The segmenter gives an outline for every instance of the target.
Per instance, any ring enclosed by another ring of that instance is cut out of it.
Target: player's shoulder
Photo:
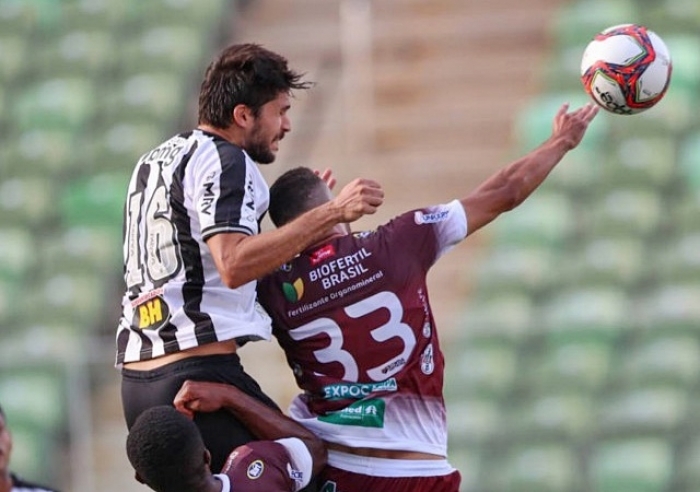
[[[221,473],[227,475],[236,486],[236,490],[247,492],[249,490],[288,491],[293,490],[293,479],[290,475],[290,455],[285,446],[276,441],[252,441],[235,449],[229,456]]]

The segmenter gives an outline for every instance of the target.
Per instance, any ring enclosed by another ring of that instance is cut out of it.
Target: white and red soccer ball
[[[585,89],[597,104],[615,114],[630,115],[638,113],[650,108],[659,102],[667,91],[671,78],[672,64],[668,48],[664,42],[657,34],[643,26],[635,24],[623,24],[606,29],[595,36],[585,49],[581,65],[581,79]]]

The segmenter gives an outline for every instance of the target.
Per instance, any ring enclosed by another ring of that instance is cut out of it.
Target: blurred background
[[[463,491],[612,492],[700,491],[700,127],[697,107],[700,84],[700,4],[695,0],[61,0],[0,0],[0,399],[15,441],[10,469],[27,477],[70,492],[147,490],[135,481],[125,456],[118,373],[114,367],[114,336],[121,294],[121,217],[127,179],[138,157],[167,137],[195,126],[197,89],[204,69],[219,49],[232,42],[257,42],[280,53],[318,85],[293,101],[292,132],[284,141],[276,163],[263,169],[269,181],[292,166],[332,167],[342,185],[356,176],[374,177],[386,187],[386,203],[377,215],[363,219],[355,228],[371,228],[405,210],[461,197],[502,165],[534,148],[549,135],[551,120],[561,102],[587,103],[578,78],[579,59],[592,35],[612,24],[642,22],[666,40],[675,65],[670,91],[660,105],[637,117],[599,115],[583,142],[522,207],[506,215],[443,258],[430,275],[431,296],[448,361],[446,389],[450,431],[450,461],[463,472]],[[284,408],[297,390],[275,342],[259,342],[240,350],[246,368]]]

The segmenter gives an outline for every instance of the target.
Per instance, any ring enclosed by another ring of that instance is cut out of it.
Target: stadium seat
[[[587,234],[609,236],[624,236],[645,237],[654,233],[659,225],[662,217],[663,205],[661,194],[652,188],[644,187],[621,187],[609,191],[601,196],[593,198],[585,207],[585,229]]]
[[[0,33],[6,34],[17,34],[25,36],[35,27],[37,14],[37,5],[32,2],[13,0],[0,0]]]
[[[208,35],[212,25],[216,25],[221,16],[226,13],[225,9],[232,4],[227,0],[151,0],[147,2],[139,2],[139,25],[148,26],[171,23],[192,26],[198,29],[201,34]]]
[[[566,261],[562,261],[560,285],[570,287],[596,286],[603,287],[608,285],[630,287],[646,275],[646,254],[644,242],[633,237],[610,237],[594,236],[587,241],[581,244],[578,250],[571,250],[566,256]]]
[[[10,87],[26,68],[25,59],[28,48],[27,40],[22,35],[8,33],[4,30],[0,32],[0,81],[5,88]]]
[[[626,348],[621,357],[620,368],[617,373],[624,386],[630,387],[651,384],[665,384],[681,388],[692,388],[698,380],[700,372],[700,344],[696,336],[689,334],[659,334],[658,336],[646,337],[634,346]]]
[[[160,124],[167,123],[171,125],[177,120],[184,107],[183,83],[180,76],[175,73],[153,71],[136,74],[114,82],[114,86],[104,94],[103,105],[106,121],[129,122],[137,123],[141,121],[151,123],[156,122]]]
[[[593,426],[594,406],[592,397],[581,392],[573,392],[567,389],[555,393],[549,392],[537,393],[526,399],[517,400],[517,404],[508,407],[503,421],[504,432],[510,440],[521,442],[548,440],[577,441],[582,440],[589,433]]]
[[[485,490],[495,490],[507,492],[554,492],[570,490],[575,490],[581,483],[580,468],[576,454],[568,445],[558,442],[516,446],[507,450],[502,458],[488,464],[488,472],[485,476]]]
[[[627,437],[642,435],[671,435],[684,424],[687,411],[689,407],[688,391],[684,388],[648,384],[637,389],[625,390],[623,388],[601,398],[599,409],[596,416],[598,424],[597,432],[603,436],[621,435]]]
[[[53,458],[59,452],[56,440],[52,436],[47,435],[46,431],[31,424],[26,424],[15,421],[14,415],[8,415],[8,423],[13,437],[12,460],[12,471],[22,477],[30,477],[36,483],[51,483],[55,480],[58,464]]]
[[[575,341],[600,340],[611,342],[630,327],[629,310],[629,302],[626,292],[621,288],[612,285],[603,287],[583,287],[561,292],[554,296],[543,305],[543,311],[541,315],[543,329],[549,341],[556,343]]]
[[[668,223],[677,235],[690,234],[700,232],[700,192],[700,186],[691,191],[677,193],[675,197],[669,197],[668,202]]]
[[[678,162],[680,167],[680,174],[684,184],[694,191],[700,191],[700,132],[697,131],[692,133],[681,142],[680,154]]]
[[[100,275],[113,275],[121,270],[121,249],[122,245],[121,224],[66,227],[53,234],[49,234],[42,236],[39,246],[42,273],[47,274],[56,273],[69,269],[77,272],[92,273]]]
[[[65,176],[77,171],[84,171],[85,161],[83,152],[76,153],[75,149],[81,147],[79,134],[69,129],[34,129],[23,132],[15,140],[6,143],[6,150],[4,158],[5,171],[14,177],[38,175],[46,176],[47,174],[58,177]]]
[[[95,138],[92,149],[88,150],[97,172],[123,172],[133,169],[139,157],[159,145],[166,136],[162,125],[144,121],[139,121],[139,118],[133,117],[136,122],[123,121],[115,123],[103,129]]]
[[[604,165],[600,183],[609,190],[621,187],[647,187],[661,190],[671,187],[677,178],[676,157],[676,141],[667,135],[661,134],[657,136],[629,136],[618,140],[615,148],[615,152],[610,154]]]
[[[54,184],[48,176],[38,176],[12,178],[0,182],[0,223],[7,225],[13,225],[29,227],[38,227],[43,224],[49,223],[55,219],[55,205],[56,201]]]
[[[70,76],[76,73],[81,73],[93,80],[100,79],[105,79],[111,76],[110,70],[115,64],[115,41],[110,31],[92,29],[64,31],[49,43],[43,43],[41,48],[35,51],[36,62],[33,66],[33,73],[37,76],[42,78]]]
[[[94,115],[96,108],[96,101],[93,85],[89,79],[74,76],[70,77],[47,79],[29,86],[21,91],[16,99],[12,114],[21,130],[26,130],[37,128],[82,129]]]
[[[67,2],[61,6],[61,12],[60,23],[64,31],[91,29],[107,32],[118,33],[138,15],[140,1],[136,0],[121,0],[117,2],[110,0],[77,0],[72,2]]]
[[[532,195],[519,207],[498,218],[491,226],[495,244],[505,245],[561,247],[569,240],[575,231],[576,222],[570,199],[563,193],[548,192],[541,190]]]
[[[500,408],[497,400],[492,398],[464,396],[456,394],[447,398],[448,428],[449,436],[453,443],[459,443],[458,446],[474,449],[497,436],[501,425]]]
[[[594,449],[591,462],[590,475],[593,488],[596,492],[662,492],[666,490],[672,475],[673,459],[672,448],[669,442],[661,438],[649,438],[647,439],[613,440],[603,441]]]
[[[581,395],[594,394],[604,387],[614,364],[613,352],[613,345],[605,340],[593,340],[546,344],[526,357],[526,363],[522,365],[518,375],[521,386],[529,389],[529,393],[542,395],[554,392],[577,391]]]
[[[495,342],[474,344],[464,347],[458,357],[451,356],[449,360],[450,370],[446,375],[446,391],[457,391],[464,395],[475,395],[493,398],[502,396],[511,391],[517,369],[517,352],[511,343]]]
[[[508,341],[514,343],[518,342],[527,335],[533,319],[533,301],[526,292],[508,294],[492,295],[476,298],[466,309],[461,324],[454,336],[457,342],[462,341],[470,343],[482,340]],[[459,342],[445,348],[448,350],[453,349],[460,350]]]
[[[67,270],[53,275],[48,272],[45,278],[37,280],[30,292],[28,292],[23,300],[23,305],[28,319],[37,324],[45,324],[58,323],[62,325],[72,323],[77,327],[86,330],[91,328],[104,308],[106,285],[103,277],[93,273],[85,273]]]
[[[555,168],[541,187],[542,191],[549,190],[567,193],[572,199],[577,200],[590,194],[592,190],[597,189],[602,184],[602,176],[605,165],[605,159],[606,145],[595,148],[585,146],[579,147],[565,156],[563,160]]]
[[[700,278],[700,230],[682,234],[677,234],[673,236],[667,236],[658,241],[651,258],[649,268],[653,273],[657,281],[665,283],[692,282]]]
[[[119,70],[125,74],[136,74],[142,72],[164,71],[170,73],[169,79],[181,79],[183,74],[188,74],[195,69],[199,69],[204,52],[205,44],[201,31],[194,26],[190,25],[188,19],[188,24],[170,25],[160,23],[156,26],[145,30],[137,36],[127,40],[119,54]]]
[[[660,284],[653,291],[642,295],[639,301],[640,311],[640,325],[652,335],[659,333],[686,333],[697,336],[700,326],[700,284],[696,281]]]
[[[62,191],[61,198],[59,203],[61,215],[66,226],[121,226],[123,219],[123,205],[125,200],[130,174],[122,173],[100,173],[68,183]]]
[[[480,297],[489,297],[493,295],[500,295],[507,292],[536,294],[544,290],[553,282],[557,275],[559,262],[556,252],[549,248],[532,246],[517,247],[508,243],[501,246],[497,245],[489,252],[488,256],[481,258],[476,266],[476,274],[475,283]]]
[[[6,227],[0,228],[0,268],[0,277],[10,282],[18,282],[25,278],[30,276],[32,268],[36,265],[37,253],[34,239],[30,231],[25,227],[19,225],[15,227]]]
[[[700,440],[695,433],[685,445],[681,447],[678,454],[676,471],[678,490],[690,492],[696,490],[700,481]]]
[[[60,368],[49,365],[41,365],[37,367],[19,368],[3,368],[2,375],[0,379],[0,401],[7,414],[12,416],[13,422],[23,423],[43,430],[47,432],[56,429],[65,416],[65,388],[64,381]]]

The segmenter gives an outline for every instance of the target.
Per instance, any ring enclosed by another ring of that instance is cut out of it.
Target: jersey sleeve
[[[201,227],[201,233],[204,240],[216,234],[224,232],[235,232],[253,235],[257,229],[257,217],[251,211],[255,210],[255,195],[249,181],[246,156],[241,149],[223,140],[216,140],[206,144],[193,164],[193,202]]]
[[[312,474],[313,460],[308,448],[299,438],[287,438],[277,440],[276,442],[283,445],[289,453],[291,465],[291,477],[295,481],[296,491],[301,489],[310,483]]]
[[[263,490],[270,492],[295,492],[300,489],[306,475],[302,476],[302,472],[296,470],[290,449],[295,453],[299,452],[296,445],[285,442],[273,441],[253,441],[235,449],[230,455],[221,473],[229,477],[235,492],[251,492]],[[307,484],[309,479],[305,479]]]

